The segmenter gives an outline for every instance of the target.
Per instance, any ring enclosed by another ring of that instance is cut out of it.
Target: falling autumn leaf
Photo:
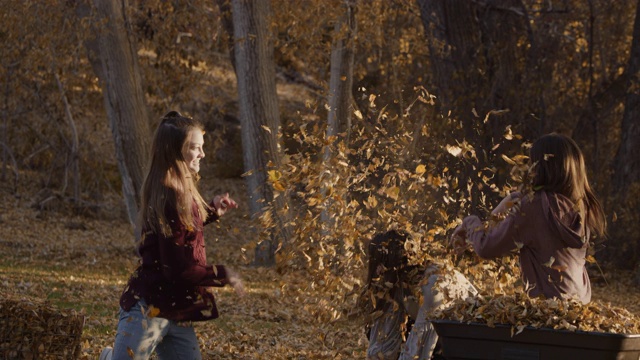
[[[266,131],[270,134],[272,133],[271,127],[270,129],[269,127],[265,125],[261,125],[262,129]]]
[[[283,184],[279,181],[276,181],[272,184],[274,189],[281,192],[284,192],[286,189]]]
[[[462,149],[458,146],[446,145],[446,149],[448,153],[456,157],[459,157],[462,153]]]
[[[546,262],[542,264],[546,267],[547,267],[551,268],[554,262],[555,262],[555,259],[552,255],[549,260]]]
[[[150,305],[147,311],[147,317],[152,318],[156,317],[160,313],[160,309],[151,305]]]
[[[513,160],[507,156],[503,154],[501,156],[504,161],[511,165],[516,165],[517,163]]]
[[[268,180],[272,183],[274,183],[278,181],[282,176],[281,172],[277,170],[270,170],[266,173],[268,173]]]

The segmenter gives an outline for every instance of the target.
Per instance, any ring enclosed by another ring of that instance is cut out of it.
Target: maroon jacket
[[[225,267],[221,265],[208,265],[206,259],[203,226],[219,217],[212,211],[208,214],[207,222],[203,223],[194,201],[192,209],[195,226],[189,229],[180,222],[176,209],[169,206],[165,209],[165,215],[173,233],[169,238],[144,228],[138,251],[141,258],[141,264],[132,275],[120,299],[120,306],[127,311],[141,298],[149,305],[161,310],[157,316],[176,321],[200,321],[218,318],[218,313],[213,294],[207,291],[207,287],[215,286],[220,287],[227,284]]]
[[[585,263],[587,253],[589,233],[579,213],[575,211],[573,202],[568,198],[560,194],[538,191],[531,197],[523,197],[520,209],[514,211],[493,228],[484,230],[479,217],[471,216],[464,219],[469,238],[476,253],[483,258],[493,258],[503,256],[520,247],[520,262],[523,280],[534,288],[528,293],[534,297],[541,294],[548,298],[556,297],[561,298],[574,297],[586,304],[591,300],[591,287]]]

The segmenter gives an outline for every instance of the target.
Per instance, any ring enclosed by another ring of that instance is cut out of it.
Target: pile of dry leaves
[[[0,292],[0,357],[14,359],[59,359],[76,358],[80,355],[82,330],[84,325],[84,315],[80,314],[74,310],[61,310],[49,303],[22,296],[15,296]]]
[[[553,299],[532,298],[523,293],[516,293],[509,295],[477,296],[455,301],[452,306],[434,313],[433,318],[454,320],[467,323],[485,323],[492,328],[497,324],[505,324],[512,325],[514,334],[518,334],[527,327],[540,328],[547,328],[559,330],[598,332],[625,334],[640,334],[640,318],[623,308],[613,306],[595,300],[585,305],[578,301],[570,299],[565,300]]]

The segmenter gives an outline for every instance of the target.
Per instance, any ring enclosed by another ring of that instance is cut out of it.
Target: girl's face
[[[192,129],[188,135],[182,151],[182,154],[186,163],[188,167],[194,174],[199,172],[200,168],[200,160],[206,156],[203,150],[204,140],[203,135],[203,131],[199,129]]]

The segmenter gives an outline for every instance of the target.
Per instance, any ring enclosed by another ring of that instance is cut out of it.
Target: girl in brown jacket
[[[531,296],[543,295],[548,298],[575,298],[586,304],[591,300],[591,287],[585,264],[590,238],[594,235],[605,236],[606,221],[603,211],[588,182],[584,158],[577,144],[571,138],[553,133],[541,137],[531,147],[530,156],[533,193],[529,194],[511,193],[492,212],[493,217],[504,218],[493,226],[488,227],[476,216],[468,216],[454,232],[452,239],[453,246],[462,249],[470,244],[480,257],[493,258],[507,255],[513,250],[519,249],[522,276]]]

